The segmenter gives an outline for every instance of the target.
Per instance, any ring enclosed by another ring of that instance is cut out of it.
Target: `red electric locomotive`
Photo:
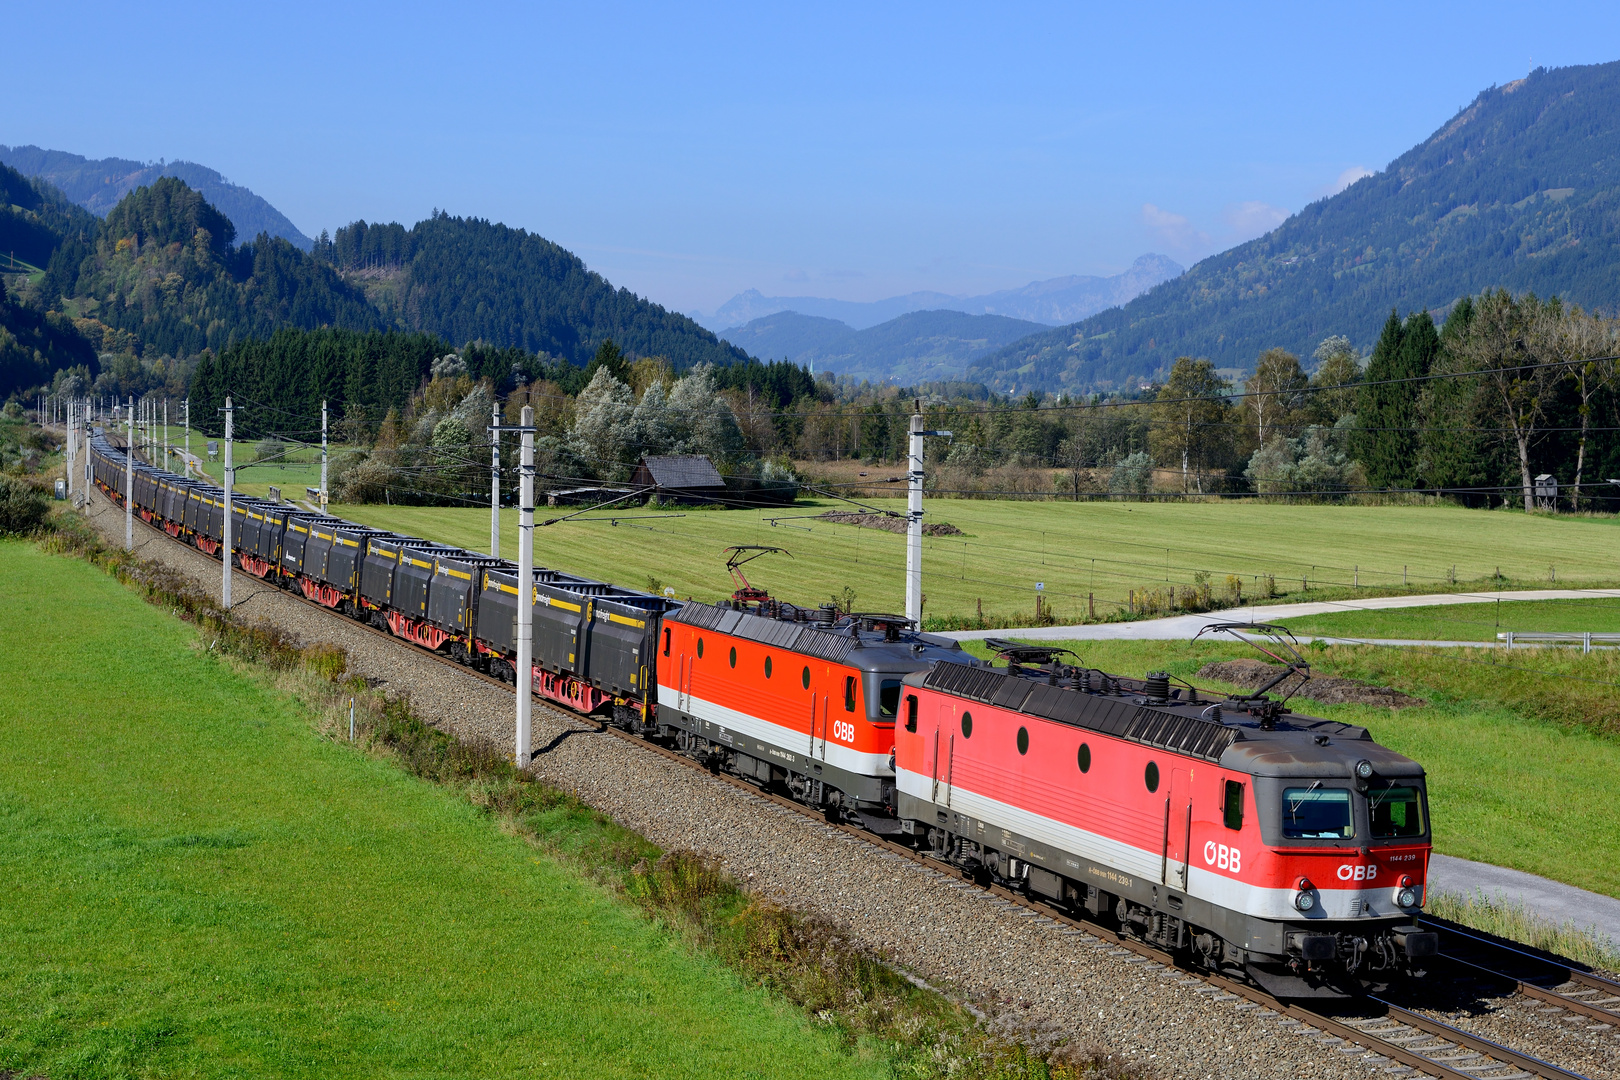
[[[1423,768],[1372,741],[1366,729],[1293,713],[1261,695],[1216,700],[1176,687],[1162,673],[1131,681],[1060,662],[1054,650],[998,643],[1006,667],[971,667],[945,662],[907,676],[896,740],[897,806],[902,828],[933,854],[985,876],[1117,921],[1123,929],[1168,949],[1190,952],[1210,968],[1240,970],[1281,996],[1339,993],[1404,970],[1437,950],[1437,937],[1412,924],[1422,902],[1430,843]]]
[[[960,669],[979,664],[954,641],[915,632],[909,620],[889,615],[840,615],[830,609],[804,609],[760,595],[713,605],[690,604],[664,615],[657,660],[659,732],[687,752],[758,783],[784,788],[798,800],[881,833],[897,832],[893,756],[896,718],[904,677],[949,659]]]

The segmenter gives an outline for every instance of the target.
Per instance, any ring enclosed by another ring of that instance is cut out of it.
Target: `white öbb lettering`
[[[834,739],[844,742],[853,743],[855,735],[854,724],[843,721],[835,721],[832,726]]]
[[[1341,864],[1337,870],[1337,878],[1342,881],[1375,881],[1378,869],[1377,864]]]
[[[1204,856],[1207,864],[1212,865],[1220,869],[1236,873],[1241,872],[1241,853],[1239,849],[1218,844],[1213,841],[1207,841],[1204,847]]]

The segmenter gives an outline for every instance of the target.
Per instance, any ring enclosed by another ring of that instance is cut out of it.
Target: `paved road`
[[[1503,601],[1525,601],[1604,598],[1620,600],[1620,589],[1536,590],[1436,594],[1359,599],[1339,601],[1240,607],[1208,614],[1193,614],[1129,622],[978,631],[942,632],[940,636],[961,640],[980,640],[991,637],[1011,637],[1026,640],[1189,640],[1205,625],[1222,622],[1273,621],[1283,619],[1361,610],[1379,610]],[[1480,646],[1487,642],[1423,642],[1390,640],[1382,644],[1440,644]],[[1324,637],[1324,641],[1349,640]]]
[[[1445,892],[1467,897],[1479,892],[1496,901],[1522,905],[1527,911],[1557,923],[1567,923],[1605,935],[1613,945],[1620,948],[1620,899],[1584,890],[1524,872],[1435,853],[1431,858],[1429,870],[1429,888],[1431,892]]]

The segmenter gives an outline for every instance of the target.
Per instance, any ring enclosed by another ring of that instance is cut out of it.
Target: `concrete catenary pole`
[[[520,504],[518,571],[516,706],[515,762],[519,768],[528,768],[531,756],[532,640],[533,614],[534,458],[533,406],[524,406],[521,419]]]
[[[184,401],[184,449],[186,459],[182,473],[189,475],[190,467],[190,437],[189,414],[189,396]]]
[[[92,460],[86,441],[86,452],[84,456],[84,479],[83,494],[87,505],[90,497],[91,489]],[[85,436],[87,441],[90,436],[90,430],[93,419],[92,413],[93,407],[91,399],[87,398],[84,403],[86,424]]]
[[[222,587],[222,608],[228,612],[232,605],[231,595],[232,573],[232,492],[234,476],[232,450],[234,409],[232,403],[232,398],[228,396],[223,411],[225,415],[224,436],[224,501],[222,531],[223,542],[221,552],[223,572]]]
[[[491,556],[499,558],[499,510],[500,488],[500,406],[498,402],[492,405],[492,424],[490,428],[492,460],[491,543]]]
[[[923,492],[924,417],[914,413],[909,422],[908,512],[907,517],[905,616],[921,625],[921,579]]]
[[[321,513],[326,513],[328,501],[328,408],[326,400],[322,402],[321,454],[320,493],[319,499]]]
[[[924,481],[924,438],[930,436],[951,437],[951,431],[924,431],[924,419],[918,401],[909,423],[908,508],[907,519],[905,615],[920,628],[922,617],[922,586],[921,582],[923,497]]]
[[[134,441],[134,428],[135,406],[132,394],[128,399],[127,416],[128,426],[126,442],[126,471],[124,495],[126,515],[126,528],[125,532],[126,550],[133,550],[133,501],[132,496]]]
[[[67,437],[65,470],[67,493],[71,501],[74,489],[74,477],[77,452],[77,412],[76,403],[70,400],[65,403],[66,411]]]
[[[170,455],[171,449],[168,410],[169,400],[165,398],[162,405],[162,449],[163,467],[167,470],[170,466]]]

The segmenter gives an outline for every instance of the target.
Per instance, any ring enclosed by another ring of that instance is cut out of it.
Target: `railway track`
[[[822,822],[826,826],[932,870],[955,887],[977,889],[1077,933],[1120,956],[1157,964],[1205,986],[1197,991],[1266,1011],[1302,1034],[1315,1033],[1424,1074],[1448,1080],[1588,1080],[1585,1076],[1377,998],[1366,999],[1377,1009],[1371,1016],[1334,1017],[1282,1001],[1251,985],[1189,966],[1170,954],[1063,909],[997,885],[979,886],[953,866],[856,826],[830,820],[822,812],[741,778],[708,767],[693,758],[590,717],[562,709],[552,700],[536,696],[534,700],[548,709],[599,734],[614,737],[769,802]],[[1518,986],[1522,992],[1581,1014],[1619,1024],[1620,985],[1574,969],[1560,962],[1511,948],[1442,921],[1428,920],[1447,935],[1443,940],[1473,941],[1541,965],[1540,981],[1529,981],[1449,954],[1447,958]],[[239,569],[232,570],[242,581],[292,599],[342,621],[344,625],[377,636],[464,675],[510,691],[513,685],[362,621],[351,619],[294,591],[283,589]],[[1552,969],[1562,969],[1574,991],[1544,987]],[[197,551],[136,514],[136,520],[158,536]]]
[[[1503,941],[1447,920],[1424,916],[1422,923],[1441,934],[1441,953],[1448,961],[1511,986],[1514,992],[1599,1023],[1620,1028],[1620,984],[1550,955],[1513,943]]]

